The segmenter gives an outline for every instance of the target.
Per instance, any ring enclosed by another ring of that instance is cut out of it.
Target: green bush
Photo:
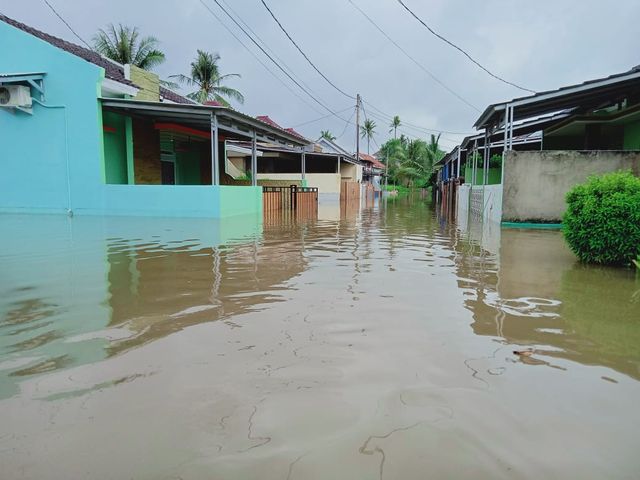
[[[563,235],[572,250],[583,262],[614,265],[626,265],[640,253],[640,179],[627,172],[618,172],[599,176],[590,177],[586,183],[576,186],[566,194],[567,210],[563,219]]]

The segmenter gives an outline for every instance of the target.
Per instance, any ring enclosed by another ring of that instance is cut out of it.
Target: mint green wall
[[[501,183],[501,168],[489,168],[488,177],[488,181],[487,185],[495,185]],[[482,168],[478,168],[476,172],[476,180],[474,185],[482,185],[483,175],[484,170]],[[465,183],[470,184],[472,180],[472,169],[470,165],[465,168]]]
[[[262,187],[244,186],[240,187],[234,186],[219,186],[219,200],[216,206],[218,211],[216,217],[222,218],[240,215],[258,214],[262,215]]]
[[[200,151],[197,149],[192,149],[185,152],[176,152],[176,163],[177,183],[181,185],[201,185],[200,156]]]
[[[104,132],[104,151],[105,173],[106,184],[124,184],[128,183],[127,164],[126,129],[126,122],[124,117],[112,112],[103,112],[103,125],[106,130]],[[108,131],[115,128],[115,131]]]
[[[624,132],[624,150],[640,150],[640,121],[636,121],[636,122],[625,125]]]

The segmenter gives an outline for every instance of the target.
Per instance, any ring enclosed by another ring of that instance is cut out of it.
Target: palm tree
[[[336,137],[328,130],[322,130],[321,133],[321,138],[328,139],[326,140],[332,141],[336,140]]]
[[[392,120],[390,127],[389,134],[392,130],[394,134],[394,139],[397,138],[397,130],[401,125],[401,121],[399,116],[395,115]]]
[[[426,172],[431,173],[434,164],[444,156],[444,152],[439,148],[439,144],[440,134],[436,135],[432,134],[431,133],[429,141],[426,145],[426,156],[424,168]]]
[[[165,58],[164,52],[157,49],[159,42],[155,37],[151,36],[140,38],[140,33],[136,27],[133,28],[119,24],[117,28],[113,24],[109,24],[106,30],[100,29],[93,39],[94,47],[99,53],[113,60],[122,64],[131,64],[143,69],[148,70],[164,62]]]
[[[170,78],[176,78],[180,83],[184,83],[190,86],[195,86],[199,89],[187,95],[187,97],[201,103],[211,100],[218,102],[225,106],[230,106],[228,99],[232,99],[244,104],[244,97],[238,90],[225,86],[221,84],[224,80],[233,77],[240,77],[240,74],[229,74],[221,75],[218,63],[221,57],[218,53],[211,53],[200,50],[197,50],[197,55],[195,60],[191,64],[191,69],[190,76],[180,74],[170,76]]]
[[[362,138],[367,138],[367,153],[370,154],[370,141],[375,133],[376,124],[374,120],[366,119],[364,123],[360,128],[360,133]]]

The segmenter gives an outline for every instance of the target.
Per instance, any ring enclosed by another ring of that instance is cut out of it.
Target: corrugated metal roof
[[[569,108],[583,109],[591,107],[595,107],[599,104],[608,100],[615,103],[620,96],[631,92],[640,94],[640,64],[624,72],[597,79],[589,80],[578,84],[566,86],[557,89],[537,93],[533,95],[515,98],[510,101],[489,105],[474,124],[474,128],[485,128],[486,126],[499,124],[507,105],[516,105],[514,119],[521,119]]]

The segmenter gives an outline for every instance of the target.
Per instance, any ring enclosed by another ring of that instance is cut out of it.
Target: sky
[[[492,78],[456,50],[434,37],[395,0],[352,0],[422,67],[417,66],[386,38],[347,0],[265,0],[294,40],[329,80],[350,96],[360,93],[365,103],[361,117],[376,122],[376,133],[369,147],[372,154],[390,137],[388,116],[399,115],[404,124],[399,133],[423,139],[430,135],[425,129],[443,130],[440,146],[448,152],[467,134],[473,132],[472,125],[487,105],[530,94]],[[197,49],[220,53],[221,72],[241,74],[226,83],[244,94],[245,104],[232,103],[235,109],[251,115],[268,115],[283,127],[293,127],[312,140],[318,138],[321,130],[331,130],[343,147],[355,151],[355,101],[330,86],[306,61],[284,35],[259,0],[217,0],[256,33],[279,63],[321,103],[317,103],[285,76],[211,0],[47,0],[82,38],[90,43],[97,30],[111,23],[137,26],[143,35],[157,36],[167,60],[155,70],[161,78],[188,72]],[[640,3],[636,0],[536,0],[404,0],[407,5],[437,32],[461,47],[488,69],[511,82],[539,92],[624,71],[640,63],[640,52],[637,47],[637,20],[640,16]],[[73,33],[56,17],[43,0],[0,0],[0,13],[71,42],[80,43]],[[221,24],[220,20],[243,42],[246,48]],[[361,150],[367,152],[367,141],[361,140]],[[207,4],[215,16],[202,5]]]

